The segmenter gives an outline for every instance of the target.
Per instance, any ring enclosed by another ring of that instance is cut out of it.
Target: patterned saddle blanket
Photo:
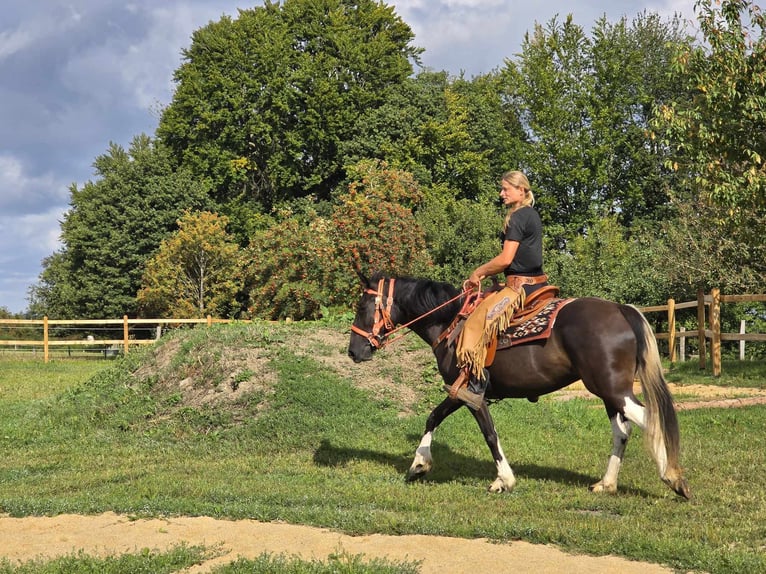
[[[557,316],[560,310],[574,299],[570,298],[564,299],[554,298],[541,307],[540,311],[518,323],[513,323],[503,332],[498,334],[497,347],[498,350],[507,348],[512,346],[537,340],[545,339],[549,337]]]

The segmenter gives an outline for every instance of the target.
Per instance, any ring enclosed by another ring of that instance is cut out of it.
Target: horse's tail
[[[642,386],[645,405],[645,436],[652,454],[658,466],[662,478],[675,492],[689,499],[690,493],[680,466],[680,431],[674,402],[663,373],[659,352],[654,334],[645,316],[636,307],[629,305],[621,305],[620,310],[630,325],[636,336],[637,346],[637,364],[636,375]]]

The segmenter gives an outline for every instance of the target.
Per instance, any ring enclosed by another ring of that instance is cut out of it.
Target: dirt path
[[[264,553],[294,555],[309,559],[325,560],[329,554],[342,552],[352,556],[363,554],[365,559],[384,558],[394,561],[421,561],[420,573],[431,574],[497,571],[499,563],[506,572],[546,574],[601,574],[611,572],[626,574],[672,574],[672,570],[657,565],[635,562],[612,556],[598,557],[569,555],[551,546],[530,544],[525,542],[492,543],[482,539],[474,540],[429,536],[393,536],[375,535],[352,537],[328,530],[280,523],[263,523],[249,520],[229,521],[203,517],[184,517],[161,519],[136,520],[110,513],[95,516],[63,515],[52,517],[16,518],[0,516],[0,555],[14,561],[22,561],[37,557],[54,557],[71,554],[81,550],[92,556],[116,555],[148,548],[161,551],[182,543],[220,547],[221,555],[184,572],[190,574],[209,572],[213,567],[231,562],[238,557],[254,558]]]

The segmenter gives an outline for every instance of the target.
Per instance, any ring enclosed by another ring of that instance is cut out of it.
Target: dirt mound
[[[166,407],[164,414],[187,407],[200,408],[226,405],[228,411],[234,414],[256,393],[260,394],[259,409],[268,409],[268,395],[273,392],[276,375],[269,365],[269,351],[253,346],[228,347],[209,338],[204,346],[190,351],[183,346],[183,337],[170,337],[154,347],[133,375],[137,382],[151,381],[151,392],[162,400]],[[414,339],[403,341],[377,353],[374,361],[354,364],[347,355],[348,335],[330,328],[308,329],[290,342],[292,350],[300,355],[307,356],[380,399],[386,399],[401,407],[400,417],[414,414],[428,392],[441,383],[431,350]],[[709,385],[668,385],[677,401],[678,410],[701,408],[730,408],[766,403],[766,389],[720,387]],[[580,382],[552,394],[553,400],[567,400],[575,398],[594,398]]]

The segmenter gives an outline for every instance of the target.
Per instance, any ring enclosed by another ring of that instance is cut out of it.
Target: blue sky
[[[5,0],[0,21],[0,306],[14,313],[26,310],[28,288],[37,282],[43,259],[59,249],[60,224],[68,207],[70,186],[93,179],[92,161],[107,150],[111,141],[127,148],[134,136],[142,133],[153,134],[158,122],[158,110],[171,101],[173,91],[172,74],[180,63],[181,50],[189,46],[192,32],[225,14],[236,18],[238,8],[251,8],[262,3],[227,0],[68,0]],[[387,2],[411,26],[416,36],[414,44],[425,49],[423,64],[429,68],[472,76],[490,71],[518,53],[525,33],[537,22],[545,24],[554,16],[572,14],[575,22],[587,30],[603,15],[613,22],[624,16],[631,19],[644,10],[669,17],[676,13],[690,21],[690,32],[694,30],[693,0],[400,0]]]

